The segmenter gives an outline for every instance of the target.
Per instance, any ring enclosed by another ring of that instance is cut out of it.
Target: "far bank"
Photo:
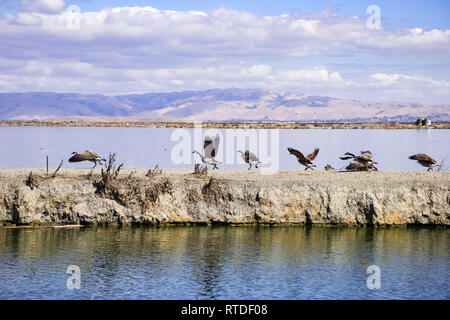
[[[0,121],[0,126],[36,126],[59,127],[126,127],[159,128],[192,128],[199,125],[203,128],[230,129],[421,129],[450,129],[450,122],[436,122],[429,125],[416,125],[415,123],[389,122],[292,122],[279,121],[263,122],[248,122],[244,121],[240,122],[215,122],[211,121],[199,122],[155,121],[135,120],[91,120],[87,119],[82,119],[62,121],[57,120],[53,121]]]

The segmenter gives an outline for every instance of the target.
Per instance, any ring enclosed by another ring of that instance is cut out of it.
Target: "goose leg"
[[[249,168],[247,169],[250,170],[252,165],[250,164]]]

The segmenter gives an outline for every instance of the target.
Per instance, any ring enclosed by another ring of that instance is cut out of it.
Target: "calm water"
[[[93,227],[70,229],[0,229],[0,299],[450,299],[449,280],[449,230],[444,228],[428,228],[408,227],[386,228],[306,227],[227,227],[223,226],[155,227]],[[366,272],[368,265],[379,265],[381,272],[381,289],[369,290],[365,284],[368,276]],[[81,288],[71,290],[66,287],[67,276],[66,270],[69,265],[78,265],[81,271]]]
[[[192,168],[194,161],[199,162],[198,156],[191,153],[193,149],[201,150],[202,134],[213,135],[218,131],[222,136],[218,158],[223,163],[219,168],[248,168],[238,156],[237,150],[249,147],[266,163],[260,167],[267,167],[270,163],[282,170],[304,169],[297,162],[296,158],[286,151],[288,146],[298,149],[305,154],[312,152],[315,147],[320,147],[320,152],[315,162],[319,170],[329,163],[338,170],[350,162],[338,159],[346,151],[357,153],[362,150],[371,150],[380,170],[396,171],[407,170],[423,171],[425,169],[406,157],[416,153],[427,153],[440,162],[450,156],[450,130],[340,130],[322,129],[300,130],[218,130],[206,129],[198,134],[192,129],[150,128],[104,128],[38,127],[0,127],[0,167],[45,167],[45,156],[49,155],[50,167],[56,167],[62,159],[66,160],[63,167],[79,168],[92,166],[85,163],[68,163],[67,160],[73,151],[92,150],[106,158],[110,152],[117,152],[119,161],[124,163],[126,167],[153,167],[157,164],[163,168]],[[180,141],[184,141],[185,151],[180,151]],[[450,169],[446,161],[445,171]],[[246,136],[248,140],[238,140]],[[180,159],[180,155],[184,155],[186,159]],[[232,137],[233,132],[238,137]],[[249,139],[253,134],[254,140]]]

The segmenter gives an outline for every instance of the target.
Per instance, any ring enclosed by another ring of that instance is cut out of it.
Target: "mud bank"
[[[263,175],[256,171],[238,170],[209,170],[206,176],[192,174],[193,170],[164,170],[162,174],[146,177],[147,169],[126,169],[121,171],[112,184],[105,184],[98,169],[89,177],[89,170],[71,169],[61,169],[55,178],[45,179],[44,169],[0,169],[0,221],[4,224],[28,225],[79,224],[130,224],[203,223],[249,224],[253,223],[274,224],[324,224],[369,225],[413,224],[450,226],[450,172],[368,172],[348,173],[328,172],[281,171],[273,175]],[[30,182],[29,175],[31,170],[34,178]]]

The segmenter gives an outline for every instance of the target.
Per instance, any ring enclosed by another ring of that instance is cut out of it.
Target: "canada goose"
[[[427,172],[428,171],[432,171],[434,166],[439,166],[441,165],[437,165],[435,160],[429,156],[425,154],[421,153],[417,154],[416,154],[409,157],[409,159],[413,160],[417,160],[419,164],[420,164],[423,166],[428,168]]]
[[[309,169],[314,170],[311,168],[316,167],[312,162],[317,156],[318,152],[319,152],[319,148],[315,148],[313,152],[305,157],[301,152],[292,148],[288,147],[287,150],[288,148],[289,153],[297,157],[298,162],[306,167],[305,170]]]
[[[241,155],[244,161],[250,165],[248,170],[250,170],[253,163],[255,166],[255,168],[258,168],[258,164],[261,163],[255,154],[254,154],[248,150],[245,151],[245,153],[240,150],[237,152],[241,153]]]
[[[214,139],[213,141],[209,136],[205,136],[203,147],[204,147],[204,152],[205,156],[202,155],[202,154],[195,150],[191,153],[196,153],[200,156],[203,163],[213,165],[213,169],[218,169],[217,164],[218,164],[222,163],[214,159],[218,151],[219,141],[220,143],[220,137],[218,133]]]
[[[329,164],[327,164],[324,169],[327,171],[334,171],[335,169]]]
[[[88,161],[95,163],[93,168],[95,168],[98,162],[99,163],[106,162],[106,159],[104,159],[99,156],[94,152],[88,151],[90,150],[86,150],[84,151],[79,153],[75,152],[71,153],[74,155],[67,161],[71,162],[75,162]]]

